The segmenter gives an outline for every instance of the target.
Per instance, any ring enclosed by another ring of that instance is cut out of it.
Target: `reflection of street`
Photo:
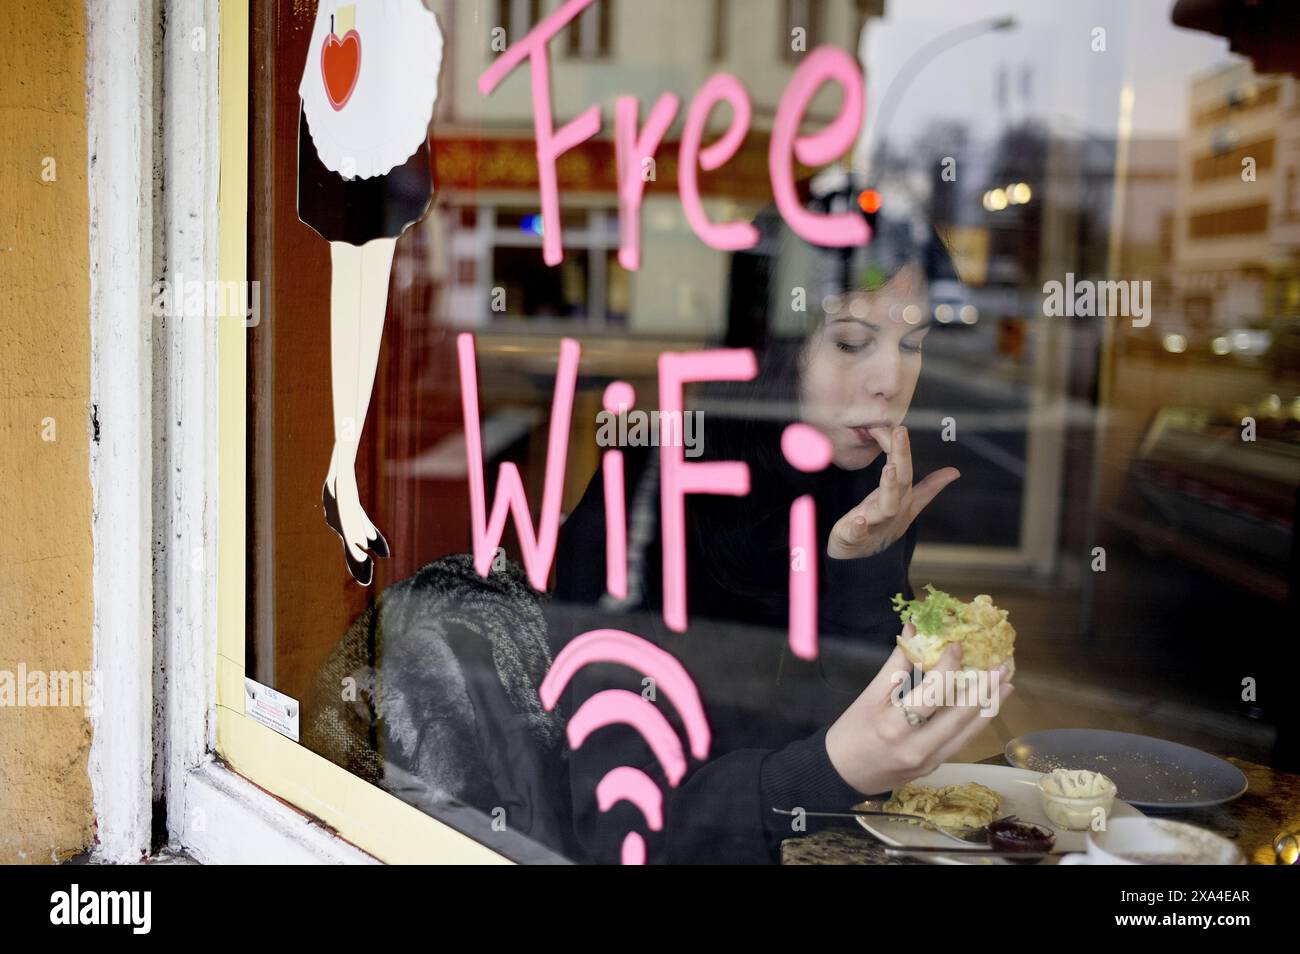
[[[1019,545],[1027,441],[1028,403],[1021,389],[1005,389],[999,394],[977,384],[982,369],[928,357],[909,416],[918,478],[943,466],[955,466],[963,476],[939,495],[919,518],[920,538],[923,542],[1015,548]],[[956,441],[943,441],[943,420],[951,416],[956,425]]]

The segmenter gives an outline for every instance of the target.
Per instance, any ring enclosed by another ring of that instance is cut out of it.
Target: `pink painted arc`
[[[612,770],[603,777],[596,787],[597,805],[602,812],[608,811],[620,800],[627,800],[639,809],[651,830],[658,831],[663,829],[663,794],[651,778],[644,771],[632,766],[621,766]]]
[[[634,728],[644,739],[663,768],[669,784],[675,787],[686,774],[686,759],[682,745],[667,718],[651,703],[636,693],[621,689],[608,689],[595,693],[583,703],[569,720],[567,734],[571,748],[578,749],[591,733],[604,726],[615,724],[625,724]]]
[[[711,733],[697,687],[681,663],[669,653],[636,635],[618,629],[598,629],[583,633],[571,641],[558,653],[539,688],[539,696],[545,709],[550,712],[558,703],[561,694],[576,673],[585,666],[600,663],[615,663],[625,665],[653,679],[658,690],[669,699],[683,722],[693,756],[700,760],[707,758],[711,745]]]

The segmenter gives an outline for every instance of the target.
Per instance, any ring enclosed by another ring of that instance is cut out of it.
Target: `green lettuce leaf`
[[[905,625],[909,623],[915,626],[918,633],[925,635],[940,635],[945,625],[955,620],[962,603],[947,593],[936,589],[932,584],[926,584],[927,595],[923,599],[905,600],[901,593],[896,594],[892,601],[892,608],[899,613],[901,622]]]

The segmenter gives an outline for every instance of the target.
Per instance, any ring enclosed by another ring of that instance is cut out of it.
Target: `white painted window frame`
[[[94,796],[99,861],[133,863],[150,854],[155,811],[165,811],[167,841],[206,863],[372,863],[376,860],[224,766],[213,757],[215,717],[217,514],[217,319],[154,317],[150,308],[155,280],[217,279],[219,0],[87,0],[87,81],[91,358],[91,393],[98,433],[91,446],[94,619],[93,646],[101,705],[91,714],[93,737],[89,767]]]

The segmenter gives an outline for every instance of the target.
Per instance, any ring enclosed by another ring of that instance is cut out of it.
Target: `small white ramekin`
[[[1047,790],[1043,783],[1052,777],[1050,773],[1040,776],[1037,782],[1045,814],[1053,824],[1071,830],[1091,829],[1098,807],[1107,818],[1111,811],[1117,791],[1115,784],[1105,776],[1100,776],[1105,782],[1105,790],[1097,795],[1082,797],[1064,796]]]

